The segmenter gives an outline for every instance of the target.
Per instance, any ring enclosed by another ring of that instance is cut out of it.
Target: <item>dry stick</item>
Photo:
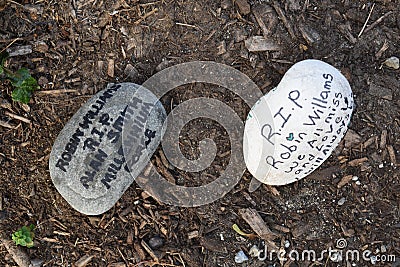
[[[14,119],[16,119],[29,124],[32,122],[30,120],[24,117],[16,115],[16,114],[11,113],[7,111],[5,111],[5,115],[6,115]]]
[[[23,7],[25,6],[15,1],[11,0],[7,0],[7,2],[15,4],[19,6]]]
[[[360,37],[364,31],[368,22],[370,18],[375,5],[375,3],[373,3],[373,4],[370,11],[364,24],[359,34],[358,33],[358,37]]]
[[[79,92],[75,89],[58,89],[54,90],[46,90],[38,91],[37,90],[36,95],[54,95],[64,93],[75,93]]]
[[[138,20],[133,23],[136,25],[137,25],[141,23],[143,21],[148,17],[152,15],[158,11],[158,8],[154,8],[153,10],[143,16]]]
[[[295,39],[297,39],[296,38],[295,34],[291,25],[287,19],[283,11],[280,7],[278,2],[274,1],[273,4],[273,6],[277,13],[280,18],[284,24],[292,38]]]
[[[384,19],[388,16],[392,14],[392,11],[389,11],[379,18],[367,28],[365,29],[364,33],[368,32],[369,31],[377,25]]]
[[[0,126],[7,128],[14,129],[16,129],[16,126],[13,126],[6,122],[0,120]]]
[[[31,263],[31,262],[28,255],[21,248],[16,246],[11,240],[7,239],[2,235],[0,235],[0,243],[2,243],[10,254],[15,262],[16,263],[17,263],[19,267],[29,267]]]
[[[7,46],[0,51],[0,53],[1,53],[11,46],[12,44],[19,40],[23,40],[20,38],[16,38],[10,42]]]

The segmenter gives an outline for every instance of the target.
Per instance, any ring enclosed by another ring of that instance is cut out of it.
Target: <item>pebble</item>
[[[398,57],[393,56],[389,58],[384,61],[383,64],[390,68],[397,69],[395,70],[399,69],[400,65],[400,61]]]
[[[361,185],[361,182],[360,181],[356,181],[355,184],[359,186]]]
[[[359,178],[357,176],[353,176],[352,179],[352,181],[358,181]]]
[[[338,202],[337,204],[340,206],[341,206],[345,203],[346,199],[345,197],[342,197]]]
[[[249,260],[248,259],[248,258],[242,250],[238,252],[235,256],[235,262],[238,263],[242,263]]]
[[[149,246],[153,249],[156,249],[163,246],[164,244],[164,238],[163,238],[159,236],[155,236],[151,238],[150,238],[148,242]]]

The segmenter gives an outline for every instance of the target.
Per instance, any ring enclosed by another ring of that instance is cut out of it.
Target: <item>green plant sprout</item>
[[[33,247],[33,239],[35,235],[33,231],[34,229],[34,225],[32,224],[29,226],[24,226],[17,231],[12,234],[12,239],[15,243],[17,245],[25,246],[29,248]]]
[[[14,88],[15,88],[11,94],[14,101],[18,101],[26,104],[29,103],[33,91],[40,89],[37,80],[30,75],[29,70],[25,68],[20,68],[15,73],[5,67],[4,68],[4,64],[9,55],[5,50],[4,52],[0,53],[0,75],[4,74],[5,78],[9,80]]]

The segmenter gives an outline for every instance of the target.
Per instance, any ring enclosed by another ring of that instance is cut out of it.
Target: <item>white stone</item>
[[[343,197],[338,201],[338,205],[341,206],[345,203],[346,199],[347,198]]]
[[[249,260],[248,259],[248,258],[242,250],[240,250],[235,256],[235,262],[238,263],[242,263]]]
[[[152,154],[160,143],[162,132],[162,126],[166,116],[165,110],[154,94],[144,88],[132,83],[110,84],[106,89],[99,92],[86,102],[66,124],[55,141],[50,155],[49,164],[50,175],[55,186],[59,192],[71,206],[80,212],[89,215],[98,215],[110,209],[118,200],[142,170],[147,164],[147,154]],[[122,143],[122,127],[132,127],[132,131],[136,135],[136,139],[131,138],[132,144],[129,148],[135,150],[134,155],[137,159],[134,170],[129,172],[125,162],[132,159],[127,158]],[[140,120],[140,125],[124,123],[128,117]],[[152,132],[151,138],[146,135],[148,131]]]
[[[245,127],[243,148],[246,165],[251,174],[262,183],[273,185],[282,185],[294,182],[308,175],[315,170],[327,159],[343,137],[347,129],[354,106],[352,92],[349,84],[345,77],[333,66],[318,60],[304,60],[292,66],[287,72],[277,87],[259,100],[252,108],[248,116]],[[266,114],[272,114],[271,118]]]

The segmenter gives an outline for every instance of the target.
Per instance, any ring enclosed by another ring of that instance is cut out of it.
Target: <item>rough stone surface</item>
[[[100,214],[110,209],[118,200],[142,170],[147,164],[147,154],[151,155],[159,144],[162,136],[162,125],[166,116],[163,106],[151,92],[133,83],[122,83],[120,84],[109,84],[106,89],[99,92],[77,111],[60,133],[53,146],[49,161],[49,166],[51,177],[55,186],[59,192],[73,208],[84,214],[93,215]],[[138,147],[127,147],[136,157],[135,170],[133,174],[128,171],[124,154],[124,148],[122,144],[122,133],[124,127],[132,127],[132,125],[123,125],[127,118],[137,118],[137,129],[136,139],[131,143]]]

